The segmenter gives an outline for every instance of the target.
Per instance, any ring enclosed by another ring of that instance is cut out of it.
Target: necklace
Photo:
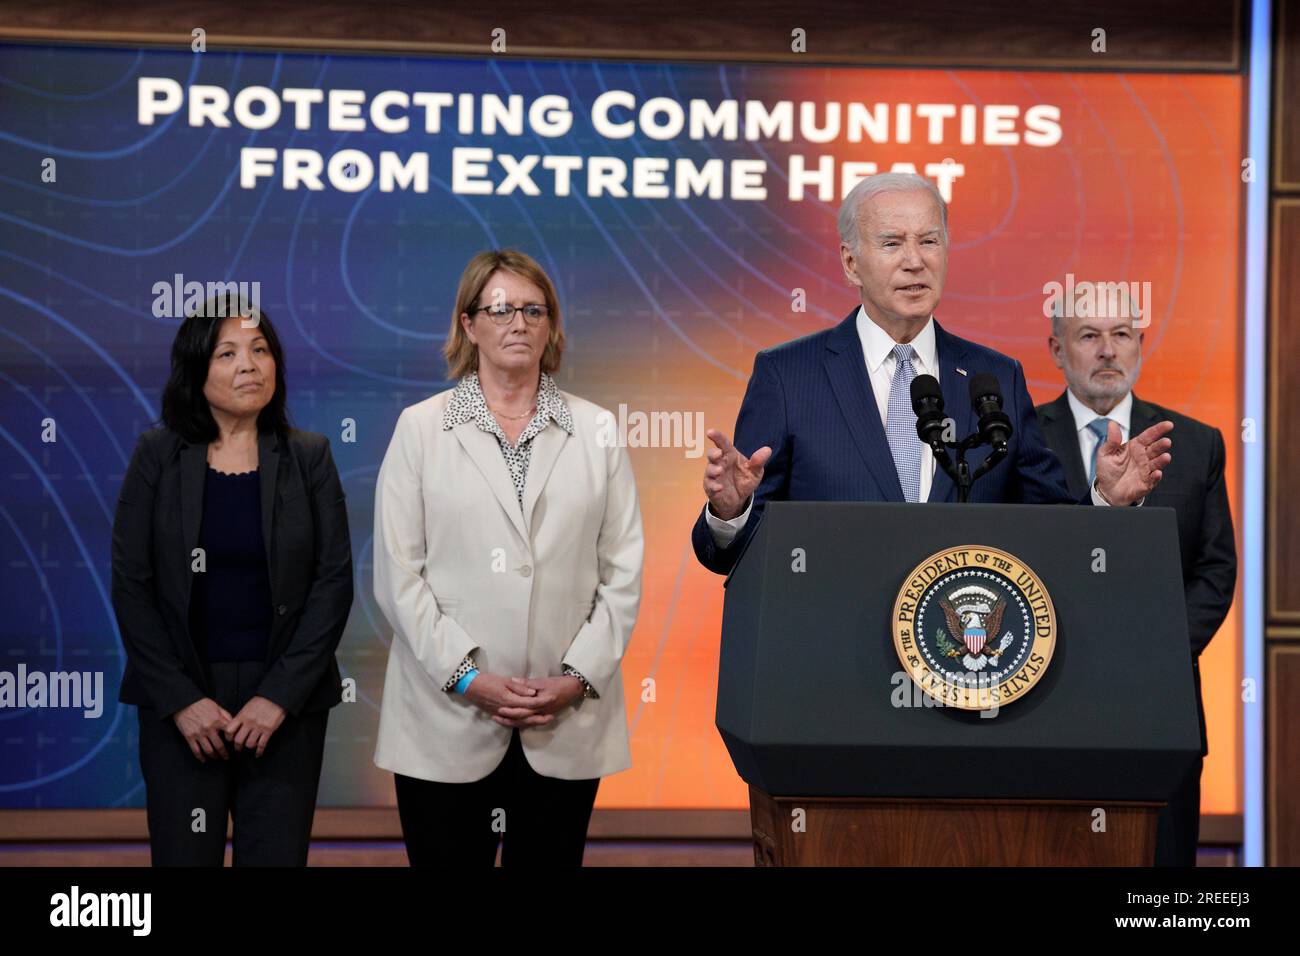
[[[488,406],[490,411],[499,416],[508,420],[521,420],[532,416],[536,410],[536,403],[527,411],[521,415],[513,416],[496,410]]]

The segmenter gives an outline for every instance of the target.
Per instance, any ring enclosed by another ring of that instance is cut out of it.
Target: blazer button
[[[524,577],[528,577],[532,574],[532,569],[530,565],[525,564],[521,566],[518,570],[520,575]]]
[[[286,605],[280,604],[277,609],[277,613],[282,616],[286,613],[287,609]]]

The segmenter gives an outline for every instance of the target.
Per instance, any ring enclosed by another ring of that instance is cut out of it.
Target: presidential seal
[[[1040,680],[1051,661],[1056,639],[1056,620],[1052,601],[1040,578],[1018,558],[1000,550],[975,544],[946,549],[927,558],[908,575],[899,591],[893,610],[893,642],[904,669],[918,686],[940,704],[966,710],[984,710],[1018,700]]]

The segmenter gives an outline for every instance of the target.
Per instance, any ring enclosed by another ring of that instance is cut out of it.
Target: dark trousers
[[[223,866],[228,814],[233,821],[232,861],[235,866],[305,866],[323,756],[328,710],[285,717],[259,759],[248,748],[238,752],[223,736],[229,761],[213,756],[200,763],[170,717],[163,720],[154,708],[140,707],[140,758],[146,790],[148,824],[153,866]],[[254,694],[266,667],[260,662],[211,663],[213,698],[234,717]]]
[[[1155,857],[1155,865],[1163,867],[1195,867],[1199,835],[1200,799],[1200,781],[1204,758],[1198,758],[1194,766],[1171,796],[1167,805],[1158,815]]]
[[[548,868],[582,866],[587,828],[600,779],[564,780],[539,775],[526,761],[518,730],[514,730],[504,759],[486,778],[468,783],[441,783],[395,774],[397,804],[409,861],[412,866],[493,867],[500,840],[502,867]]]

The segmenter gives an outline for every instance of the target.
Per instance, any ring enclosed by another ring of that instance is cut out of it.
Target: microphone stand
[[[993,446],[988,456],[972,473],[966,458],[966,451],[991,443],[977,430],[959,442],[946,442],[936,438],[931,444],[936,461],[952,479],[957,492],[957,503],[968,503],[973,481],[984,475],[1005,458],[1008,453],[1008,447],[1005,443]],[[950,446],[956,453],[956,462],[954,463],[947,450]]]

